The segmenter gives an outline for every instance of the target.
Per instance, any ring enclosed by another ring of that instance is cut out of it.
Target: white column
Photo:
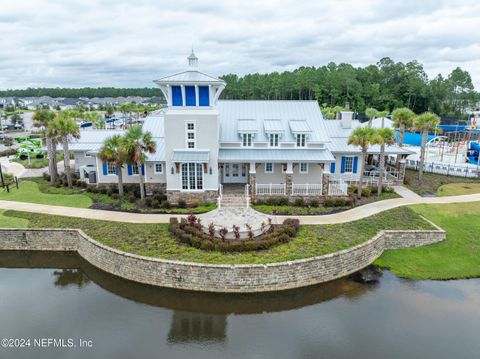
[[[256,163],[254,162],[250,162],[249,167],[249,173],[251,174],[255,174],[256,172]]]
[[[209,87],[209,105],[212,106],[213,106],[213,100],[214,98],[213,93],[213,89],[212,85],[207,86]]]
[[[167,87],[167,94],[168,92],[167,100],[167,104],[168,106],[172,106],[172,87],[170,85],[166,85]]]
[[[293,163],[291,162],[287,162],[287,165],[286,174],[293,174]]]
[[[181,85],[182,101],[182,105],[185,106],[186,106],[186,101],[185,86],[183,85]]]
[[[196,99],[195,106],[198,107],[199,105],[199,90],[198,85],[195,85],[195,93]]]

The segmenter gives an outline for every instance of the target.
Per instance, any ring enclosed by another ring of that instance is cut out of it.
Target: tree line
[[[90,98],[97,97],[103,98],[104,97],[125,97],[129,96],[152,97],[164,97],[159,88],[121,88],[107,87],[93,88],[89,87],[81,88],[58,88],[36,88],[0,90],[0,97],[36,97],[47,96],[57,98],[55,97],[73,98],[86,97]]]

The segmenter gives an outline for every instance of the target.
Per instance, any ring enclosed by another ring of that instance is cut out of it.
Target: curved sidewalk
[[[298,218],[301,224],[330,224],[343,223],[361,219],[390,209],[406,205],[421,204],[439,204],[473,202],[480,202],[480,193],[477,194],[442,197],[419,197],[397,198],[375,202],[351,209],[346,211],[328,215],[306,216],[274,216],[276,221],[280,222],[287,218]],[[168,223],[170,217],[182,217],[181,215],[165,214],[146,214],[111,211],[48,205],[0,200],[0,209],[12,210],[72,217],[102,220],[132,223]]]

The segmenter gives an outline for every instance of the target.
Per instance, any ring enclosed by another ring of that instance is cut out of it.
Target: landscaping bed
[[[344,224],[300,226],[297,235],[287,243],[276,245],[268,249],[234,253],[228,253],[212,250],[204,250],[180,243],[169,233],[168,224],[135,224],[95,220],[12,211],[6,211],[3,215],[11,218],[20,219],[28,222],[28,228],[79,228],[94,239],[110,247],[136,254],[173,260],[192,262],[227,264],[271,263],[308,258],[334,252],[360,244],[370,239],[381,230],[433,229],[432,225],[424,220],[421,216],[408,207],[401,207],[360,220]]]
[[[463,177],[449,176],[439,174],[431,173],[424,173],[422,181],[418,181],[418,171],[409,169],[406,169],[405,174],[405,185],[410,189],[418,194],[422,196],[436,196],[440,187],[446,184],[452,184],[459,183],[457,184],[475,183],[480,184],[480,179],[474,178]]]

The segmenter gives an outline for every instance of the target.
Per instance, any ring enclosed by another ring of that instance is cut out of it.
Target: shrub
[[[372,187],[368,187],[370,186],[363,188],[362,191],[362,196],[366,197],[370,197],[372,193]]]
[[[312,199],[309,201],[309,205],[312,207],[319,207],[319,200],[315,199]]]
[[[294,206],[299,207],[303,207],[305,206],[305,202],[303,198],[301,197],[297,198],[296,198],[294,202]]]
[[[51,178],[51,177],[47,172],[43,172],[42,175],[42,177],[44,180],[49,182]]]
[[[180,199],[178,202],[178,207],[181,208],[187,208],[187,204],[185,200],[184,199]]]
[[[169,201],[167,200],[165,200],[160,203],[160,207],[164,209],[168,209],[171,208],[171,205]]]
[[[119,194],[117,193],[113,193],[110,195],[112,199],[116,200],[119,199]]]
[[[108,188],[104,186],[99,186],[98,188],[98,192],[102,194],[108,194]]]
[[[289,199],[286,197],[281,197],[278,202],[278,205],[283,206],[288,206],[289,204]]]
[[[130,194],[129,194],[127,199],[129,199],[127,200],[131,203],[135,203],[137,199],[135,196],[136,195]]]
[[[159,202],[159,201],[155,199],[151,199],[151,208],[157,209],[160,208],[161,204],[161,202]]]

